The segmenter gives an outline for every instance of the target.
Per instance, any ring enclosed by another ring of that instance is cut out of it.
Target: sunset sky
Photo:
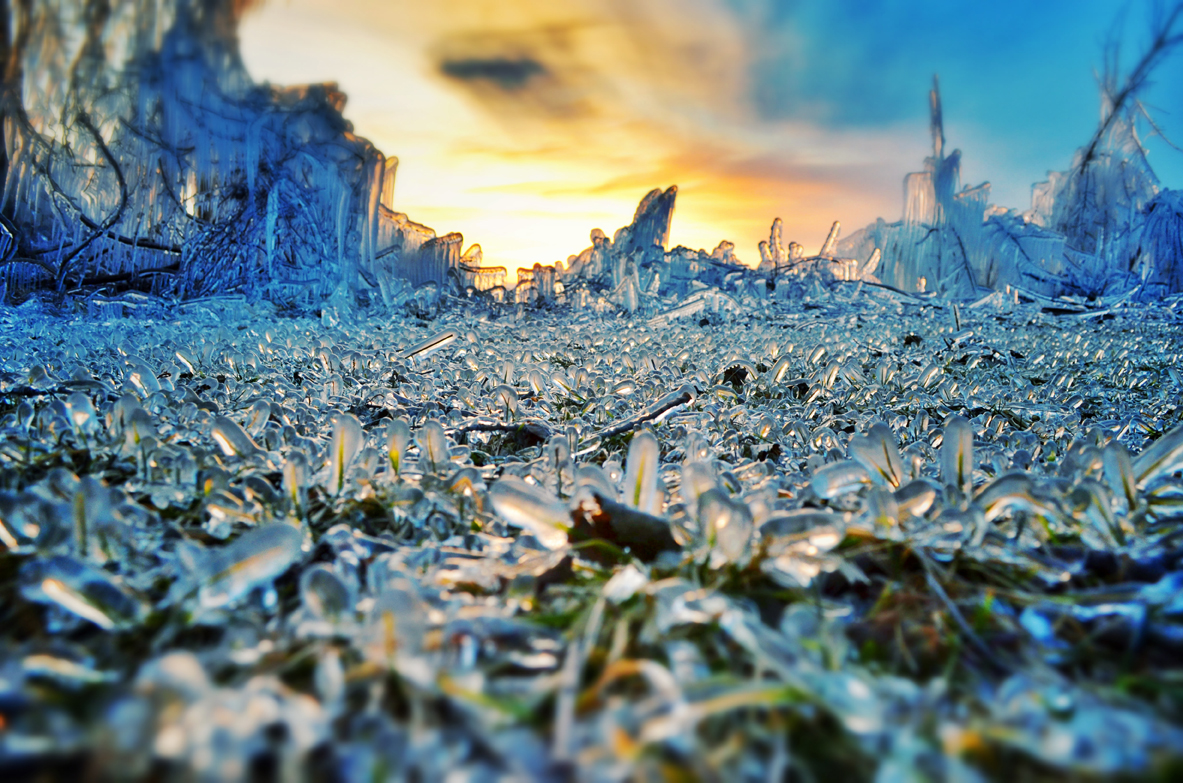
[[[1106,35],[1118,35],[1128,63],[1147,38],[1150,3],[1111,0],[960,2],[733,0],[272,0],[249,14],[241,30],[242,54],[253,77],[279,84],[336,81],[350,97],[345,112],[359,134],[400,160],[395,207],[442,233],[457,230],[484,248],[485,262],[513,267],[558,261],[586,247],[590,228],[612,231],[628,223],[638,200],[652,187],[680,186],[671,243],[711,249],[722,239],[734,241],[740,257],[751,264],[774,216],[784,218],[787,238],[818,247],[834,219],[851,232],[880,216],[895,221],[901,214],[902,178],[928,155],[927,96],[933,73],[940,73],[948,145],[963,150],[963,183],[993,182],[993,203],[1026,209],[1032,183],[1069,164],[1073,153],[1092,133],[1099,115],[1096,79]],[[1183,142],[1183,56],[1165,63],[1145,98],[1159,125],[1172,140]],[[1183,154],[1150,137],[1150,159],[1165,187],[1183,187]]]

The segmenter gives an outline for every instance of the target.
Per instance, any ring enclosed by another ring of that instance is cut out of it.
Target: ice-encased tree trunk
[[[330,84],[286,89],[254,84],[239,57],[236,30],[251,0],[55,0],[15,0],[5,15],[7,53],[2,107],[6,156],[1,211],[12,239],[0,257],[10,299],[35,289],[81,293],[135,289],[176,298],[235,291],[293,306],[310,305],[343,284],[355,292],[378,291],[377,271],[388,270],[390,258],[379,263],[380,219],[388,210],[395,165],[353,131],[341,114],[345,97]]]

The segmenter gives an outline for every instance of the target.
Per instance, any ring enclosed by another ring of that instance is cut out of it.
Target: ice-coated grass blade
[[[147,612],[143,603],[106,572],[78,559],[60,555],[44,560],[30,560],[21,569],[21,595],[27,600],[38,603],[55,605],[69,613],[90,621],[103,630],[111,631],[136,625]]]
[[[740,500],[732,498],[724,491],[718,488],[711,488],[699,497],[697,512],[700,532],[712,549],[710,564],[717,566],[726,563],[740,563],[748,553],[754,528],[751,510]]]
[[[436,334],[414,345],[403,354],[403,358],[410,360],[421,360],[442,349],[456,342],[458,338],[456,333],[452,331],[445,331]]]
[[[489,497],[497,513],[510,524],[523,529],[532,534],[548,549],[558,549],[565,545],[568,539],[567,533],[572,523],[567,505],[540,487],[529,484],[516,477],[508,476],[497,480],[489,489]]]
[[[975,500],[975,504],[981,508],[986,522],[992,522],[1005,514],[1018,510],[1027,512],[1045,518],[1054,519],[1059,515],[1059,511],[1049,505],[1045,499],[1036,498],[1033,494],[1033,483],[1026,472],[1013,471],[1000,476],[982,488]]]
[[[415,441],[419,448],[425,472],[437,472],[448,463],[448,450],[446,433],[442,425],[438,422],[433,420],[426,423],[416,434]]]
[[[344,414],[337,417],[334,426],[330,446],[330,470],[329,489],[334,493],[340,493],[344,486],[346,472],[364,444],[364,434],[360,421],[351,414]]]
[[[657,440],[649,430],[643,430],[634,436],[631,442],[626,460],[625,499],[628,504],[646,513],[657,514],[661,512],[661,500],[658,482],[658,472],[660,452]]]
[[[285,496],[291,504],[292,509],[299,511],[303,505],[304,494],[308,480],[308,465],[306,456],[302,452],[292,451],[283,465],[282,474],[283,489]]]
[[[718,486],[712,467],[708,463],[701,461],[685,462],[682,467],[680,493],[683,504],[690,509],[696,509],[700,495]]]
[[[287,524],[278,523],[250,530],[225,548],[208,552],[204,562],[200,563],[198,575],[202,582],[198,592],[201,605],[208,609],[224,607],[238,601],[257,587],[265,585],[281,574],[300,557],[303,538],[299,530]]]
[[[1137,488],[1144,488],[1158,478],[1170,474],[1183,468],[1183,424],[1165,434],[1141,452],[1133,463],[1133,474],[1137,481]]]
[[[813,491],[820,499],[829,500],[851,492],[855,492],[871,483],[871,475],[864,466],[852,460],[827,464],[815,471],[810,481],[810,486]]]
[[[945,425],[940,454],[941,462],[941,475],[946,485],[954,487],[964,495],[969,496],[972,492],[972,476],[974,468],[973,439],[973,428],[969,421],[960,415],[954,415],[949,418]]]
[[[406,420],[402,419],[390,420],[387,426],[387,434],[389,450],[389,462],[392,476],[400,476],[405,465],[407,452],[412,440],[410,428]]]
[[[1104,474],[1115,494],[1120,497],[1124,497],[1131,512],[1138,507],[1137,490],[1137,481],[1128,451],[1123,445],[1116,441],[1112,441],[1103,448],[1102,457]]]
[[[307,569],[301,574],[299,585],[302,605],[314,616],[329,621],[336,621],[345,618],[353,608],[354,598],[349,586],[327,564],[319,563]]]
[[[234,456],[245,457],[255,453],[260,449],[242,427],[232,420],[224,416],[219,416],[215,418],[211,435],[224,455],[228,457]]]
[[[866,468],[872,480],[878,483],[885,483],[895,490],[901,485],[904,475],[903,465],[893,432],[885,423],[875,423],[866,435],[855,435],[851,440],[849,446],[850,457]]]

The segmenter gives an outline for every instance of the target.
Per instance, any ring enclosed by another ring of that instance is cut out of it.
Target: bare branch
[[[106,230],[101,226],[84,214],[80,214],[80,221],[89,229],[99,232],[104,236],[120,244],[146,249],[155,250],[172,254],[181,254],[182,248],[177,245],[167,245],[143,238],[130,238],[112,231]]]
[[[79,284],[78,289],[89,287],[110,285],[114,284],[134,282],[142,278],[158,275],[172,276],[178,274],[180,270],[179,264],[172,264],[168,266],[145,269],[137,271],[114,274],[100,275],[83,279]]]
[[[26,257],[14,257],[8,259],[0,260],[0,266],[5,266],[19,264],[27,264],[39,267],[45,271],[52,277],[56,278],[57,272],[56,268],[44,261],[38,259]]]
[[[111,166],[117,178],[120,194],[120,200],[116,209],[101,226],[95,227],[89,237],[71,251],[61,263],[56,278],[57,289],[61,290],[66,276],[72,263],[86,248],[120,221],[128,203],[128,187],[121,168],[108,147],[101,134],[86,113],[80,113],[76,120],[90,132],[103,156]]]
[[[1135,105],[1137,110],[1146,120],[1152,129],[1155,135],[1159,136],[1167,145],[1176,150],[1183,152],[1183,149],[1177,145],[1167,137],[1160,127],[1154,120],[1142,101],[1137,101]]]
[[[174,157],[179,159],[192,153],[195,151],[195,147],[176,148],[169,145],[159,137],[152,134],[147,130],[124,119],[120,118],[120,121],[124,128],[142,140],[159,148],[167,152]]]
[[[1087,147],[1077,170],[1082,174],[1095,157],[1097,149],[1107,131],[1126,104],[1146,83],[1154,68],[1170,53],[1173,48],[1183,42],[1183,34],[1174,34],[1173,28],[1183,15],[1183,2],[1179,2],[1171,10],[1164,21],[1160,24],[1148,49],[1129,75],[1120,91],[1113,93],[1116,83],[1116,52],[1113,56],[1114,64],[1107,67],[1107,73],[1102,85],[1110,102],[1109,109]]]

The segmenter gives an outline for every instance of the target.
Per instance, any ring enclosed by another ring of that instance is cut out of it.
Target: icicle
[[[277,227],[279,213],[280,191],[280,183],[276,182],[268,193],[266,206],[265,239],[268,271],[269,275],[274,276],[275,272],[276,249],[278,240]]]
[[[818,254],[821,258],[834,258],[836,253],[836,247],[841,229],[839,221],[835,221],[832,226]]]
[[[381,206],[392,212],[394,211],[394,201],[396,177],[399,161],[397,157],[392,155],[386,157],[384,170],[382,176],[382,193],[380,201]]]

